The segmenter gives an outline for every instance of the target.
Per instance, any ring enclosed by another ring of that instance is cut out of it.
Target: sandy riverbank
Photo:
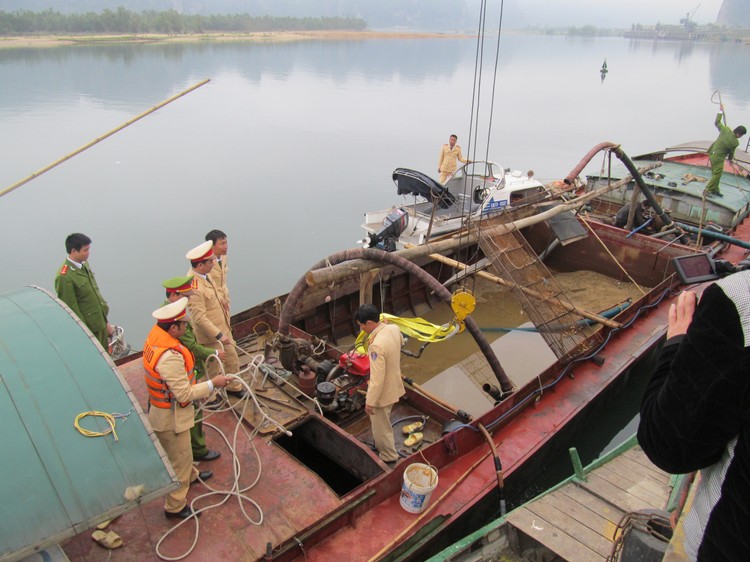
[[[354,40],[377,39],[418,39],[441,38],[464,38],[468,35],[440,33],[390,32],[364,31],[307,31],[301,32],[284,31],[282,32],[225,33],[187,34],[182,35],[150,34],[59,36],[48,35],[0,37],[0,48],[43,47],[95,44],[126,43],[184,43],[207,42],[285,42],[309,40]]]

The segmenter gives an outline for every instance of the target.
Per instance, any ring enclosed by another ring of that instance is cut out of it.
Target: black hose
[[[316,263],[310,270],[333,266],[350,260],[363,259],[391,264],[415,276],[427,286],[446,303],[450,304],[452,296],[450,292],[428,273],[417,265],[395,254],[376,249],[364,248],[356,248],[336,253]],[[508,394],[513,392],[513,386],[490,345],[473,319],[469,316],[463,321],[488,362],[504,393]],[[304,275],[294,286],[284,304],[280,315],[279,332],[282,337],[288,337],[291,321],[294,316],[308,285]]]

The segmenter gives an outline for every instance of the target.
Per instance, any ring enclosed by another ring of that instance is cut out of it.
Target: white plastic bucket
[[[438,475],[436,469],[428,465],[420,463],[415,463],[408,466],[404,472],[402,489],[400,497],[400,504],[405,511],[412,513],[421,513],[427,506],[432,493],[438,484]]]

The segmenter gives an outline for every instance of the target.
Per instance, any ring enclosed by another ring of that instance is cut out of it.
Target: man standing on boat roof
[[[449,176],[457,170],[457,160],[467,164],[470,161],[463,157],[460,146],[456,144],[458,135],[452,134],[449,139],[449,143],[442,146],[440,153],[438,168],[439,175],[439,182],[443,185]]]
[[[186,256],[193,268],[187,273],[194,275],[188,307],[197,342],[216,350],[223,349],[227,355],[223,370],[228,374],[237,374],[239,370],[239,360],[231,332],[229,312],[222,306],[220,289],[214,285],[209,275],[216,261],[213,251],[213,241],[206,241],[188,252]],[[243,399],[247,394],[239,380],[233,380],[226,388],[227,393]],[[220,372],[220,367],[216,361],[210,361],[206,366],[208,376],[212,377]]]
[[[149,396],[149,422],[166,453],[180,484],[179,488],[166,496],[165,513],[167,517],[186,518],[192,515],[193,511],[186,501],[189,485],[199,478],[204,481],[213,476],[212,471],[200,472],[194,467],[190,441],[190,429],[194,424],[194,410],[193,401],[209,396],[214,389],[225,387],[230,379],[222,374],[204,382],[196,383],[193,354],[178,340],[187,330],[188,320],[186,314],[188,297],[182,297],[176,301],[160,308],[152,313],[157,322],[147,336],[143,350],[143,361],[146,371],[145,380]]]
[[[734,157],[735,150],[739,144],[738,139],[745,135],[747,131],[744,126],[738,126],[733,130],[721,123],[724,115],[724,106],[722,104],[715,120],[715,125],[719,131],[719,135],[709,148],[708,152],[710,159],[712,172],[712,176],[706,184],[705,191],[708,195],[723,196],[719,188],[720,181],[723,173],[725,159],[732,161]]]
[[[213,241],[213,252],[217,259],[216,263],[209,273],[211,280],[219,291],[222,301],[221,303],[231,318],[230,305],[230,298],[227,284],[228,262],[227,264],[228,242],[228,237],[222,230],[214,229],[206,234],[205,241]]]
[[[743,271],[721,279],[705,290],[697,307],[695,292],[683,292],[669,310],[667,336],[641,404],[638,442],[654,464],[671,474],[686,474],[700,469],[700,481],[696,487],[694,500],[682,523],[684,533],[675,533],[675,541],[684,536],[684,548],[689,560],[709,561],[724,560],[750,560],[750,511],[746,502],[750,494],[750,323],[750,271]]]
[[[367,342],[370,365],[370,377],[367,390],[365,410],[371,421],[373,438],[381,460],[387,463],[395,463],[399,457],[395,447],[395,441],[390,419],[391,409],[405,393],[400,366],[400,358],[403,338],[397,326],[382,322],[375,306],[371,304],[364,304],[355,312],[355,319],[363,331],[369,336]]]
[[[65,245],[68,256],[58,271],[54,283],[58,298],[71,308],[76,315],[91,331],[105,350],[108,350],[108,339],[114,329],[107,321],[109,306],[100,293],[95,277],[88,264],[92,240],[83,233],[73,233],[66,237]]]
[[[195,381],[200,381],[204,378],[205,370],[205,362],[210,356],[215,356],[223,362],[226,358],[226,353],[222,350],[216,350],[198,343],[191,325],[188,321],[184,334],[177,339],[193,354],[195,361]],[[211,461],[217,459],[221,456],[220,452],[208,449],[206,445],[206,439],[202,424],[203,416],[201,409],[195,411],[195,424],[190,430],[192,454],[194,461]],[[161,284],[166,290],[166,299],[163,306],[177,301],[184,297],[190,297],[192,293],[192,285],[193,275],[168,279]]]

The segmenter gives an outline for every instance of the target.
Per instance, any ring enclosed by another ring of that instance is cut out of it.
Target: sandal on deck
[[[402,429],[403,434],[406,435],[422,430],[424,426],[424,421],[418,421],[411,424],[404,426]]]
[[[101,530],[97,530],[92,535],[92,539],[104,548],[111,550],[121,547],[123,544],[122,538],[113,531],[106,532]]]
[[[420,443],[423,438],[423,434],[420,432],[415,432],[410,435],[404,441],[404,446],[408,447],[412,447]]]

